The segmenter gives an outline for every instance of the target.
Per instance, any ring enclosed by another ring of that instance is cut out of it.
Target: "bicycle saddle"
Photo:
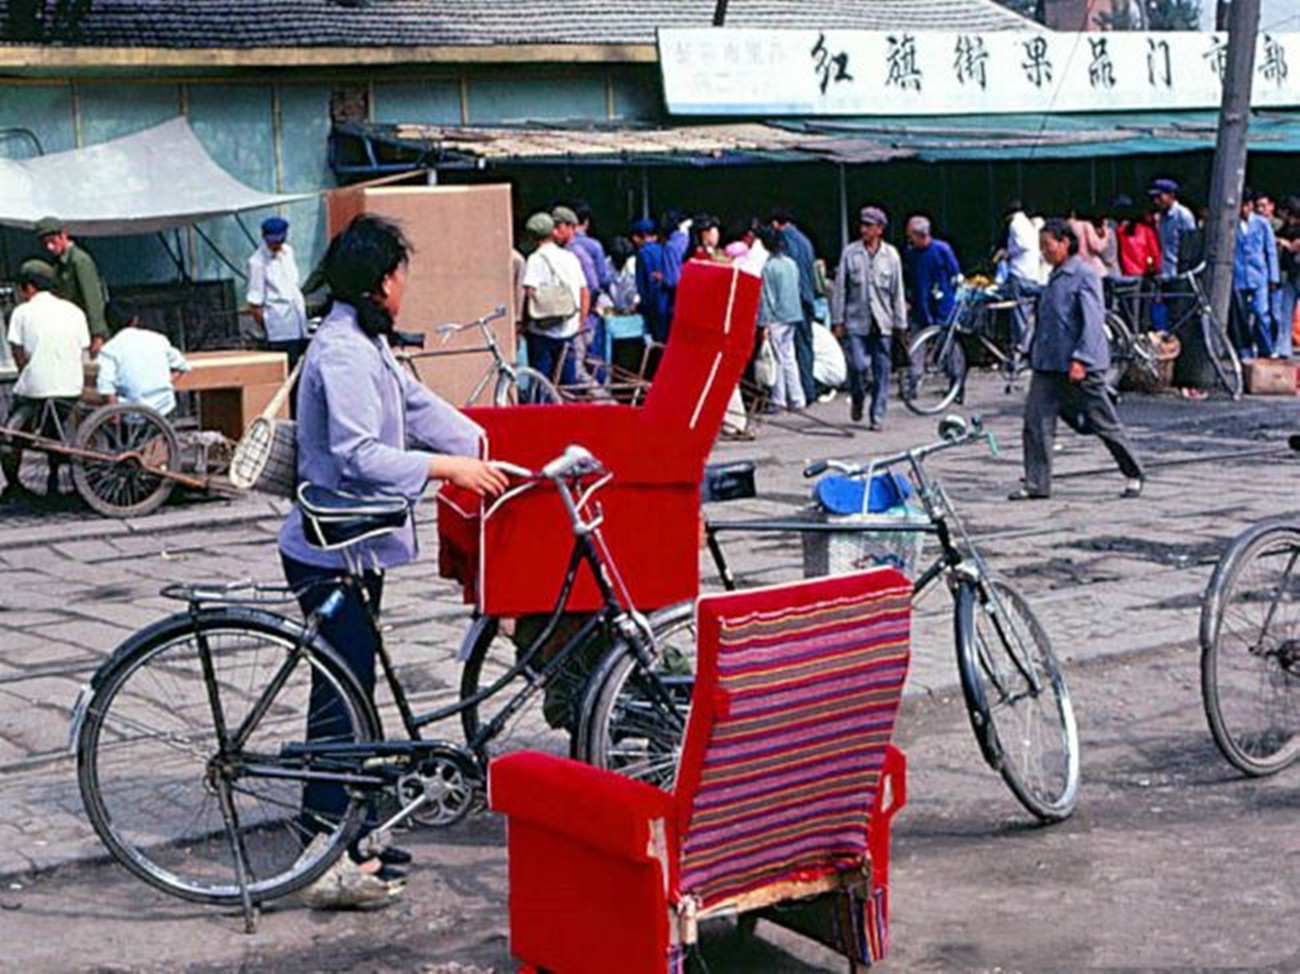
[[[411,504],[404,498],[387,496],[364,497],[304,482],[298,489],[298,502],[304,518],[305,535],[309,543],[325,550],[334,550],[388,534],[406,525]]]
[[[389,338],[391,348],[406,349],[412,348],[421,349],[425,348],[426,342],[426,337],[424,333],[393,330]]]

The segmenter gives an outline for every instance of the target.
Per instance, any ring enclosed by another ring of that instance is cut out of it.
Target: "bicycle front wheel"
[[[967,362],[964,349],[957,333],[951,328],[930,327],[921,331],[908,347],[908,365],[900,376],[902,400],[907,408],[918,415],[930,415],[938,413],[949,407],[961,393],[967,370]]]
[[[1134,358],[1134,338],[1122,316],[1113,310],[1106,314],[1104,321],[1104,329],[1107,340],[1111,364],[1106,373],[1106,383],[1113,389],[1118,389],[1121,380],[1127,371]]]
[[[303,810],[306,775],[328,761],[302,756],[307,720],[313,709],[328,714],[332,733],[313,744],[357,744],[378,737],[377,719],[350,673],[329,648],[317,643],[301,644],[301,628],[284,618],[234,609],[192,616],[178,615],[146,630],[116,653],[96,676],[77,740],[78,780],[89,821],[114,858],[138,877],[165,892],[191,901],[213,904],[238,904],[241,894],[234,849],[242,846],[250,895],[255,903],[291,893],[314,880],[343,853],[363,825],[364,801],[349,791],[335,812]],[[214,714],[218,709],[229,735],[250,724],[244,745],[221,754]],[[274,771],[269,777],[252,770],[254,765]]]
[[[554,384],[542,373],[530,367],[516,367],[512,373],[503,371],[499,374],[494,394],[494,405],[498,406],[559,404],[562,400],[560,393]]]
[[[1234,542],[1216,567],[1203,602],[1200,635],[1202,649],[1201,670],[1204,708],[1215,742],[1229,762],[1249,776],[1273,774],[1300,759],[1300,527],[1272,522],[1253,527]]]
[[[1229,339],[1226,331],[1210,313],[1204,313],[1201,318],[1203,341],[1218,380],[1233,400],[1240,399],[1244,387],[1242,365],[1237,352]]]
[[[658,653],[650,669],[643,668],[631,647],[621,644],[608,655],[593,677],[582,710],[579,739],[579,755],[590,764],[669,790],[675,785],[696,671],[696,638],[693,602],[686,602],[661,610],[649,619]]]
[[[562,660],[553,658],[576,633],[588,617],[565,615],[556,631],[512,679],[511,674],[540,635],[547,617],[529,616],[507,621],[491,616],[476,616],[462,645],[461,719],[466,741],[475,750],[492,757],[515,750],[536,750],[563,756],[579,756],[575,748],[578,714],[590,676],[610,646],[601,626]]]
[[[986,760],[1002,777],[1020,803],[1043,822],[1057,822],[1070,816],[1076,806],[1080,777],[1079,742],[1071,700],[1062,671],[1045,632],[1022,596],[1004,581],[982,578],[961,584],[957,594],[956,630],[961,681],[972,725]]]

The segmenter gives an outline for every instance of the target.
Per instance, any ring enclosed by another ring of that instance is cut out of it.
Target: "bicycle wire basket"
[[[881,566],[895,567],[911,579],[915,577],[924,547],[925,532],[919,529],[930,525],[929,517],[915,503],[910,486],[897,473],[877,474],[870,470],[866,479],[844,478],[861,485],[861,501],[856,504],[861,510],[854,512],[846,511],[843,502],[827,504],[822,497],[806,511],[807,519],[817,524],[845,526],[845,531],[817,530],[802,532],[804,576],[808,578],[843,574]]]

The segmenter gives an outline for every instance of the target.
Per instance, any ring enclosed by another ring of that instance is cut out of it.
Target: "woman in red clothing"
[[[1154,224],[1154,214],[1144,210],[1135,214],[1131,211],[1117,225],[1120,265],[1122,275],[1127,278],[1140,278],[1142,282],[1141,293],[1143,298],[1136,303],[1141,319],[1138,325],[1144,331],[1151,330],[1151,303],[1146,297],[1159,288],[1157,283],[1161,266],[1161,246]]]

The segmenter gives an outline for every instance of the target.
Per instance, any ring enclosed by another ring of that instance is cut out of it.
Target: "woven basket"
[[[236,488],[292,498],[297,484],[297,455],[296,422],[275,418],[285,403],[301,370],[305,356],[296,365],[261,415],[246,429],[237,446],[231,461],[229,479]]]
[[[911,579],[915,576],[924,545],[925,534],[919,531],[850,531],[840,532],[812,531],[802,532],[804,576],[808,578],[846,574],[880,566],[895,567]],[[822,523],[851,526],[874,525],[894,527],[927,525],[929,521],[924,513],[907,507],[898,507],[885,512],[844,515],[815,514],[814,519]]]

